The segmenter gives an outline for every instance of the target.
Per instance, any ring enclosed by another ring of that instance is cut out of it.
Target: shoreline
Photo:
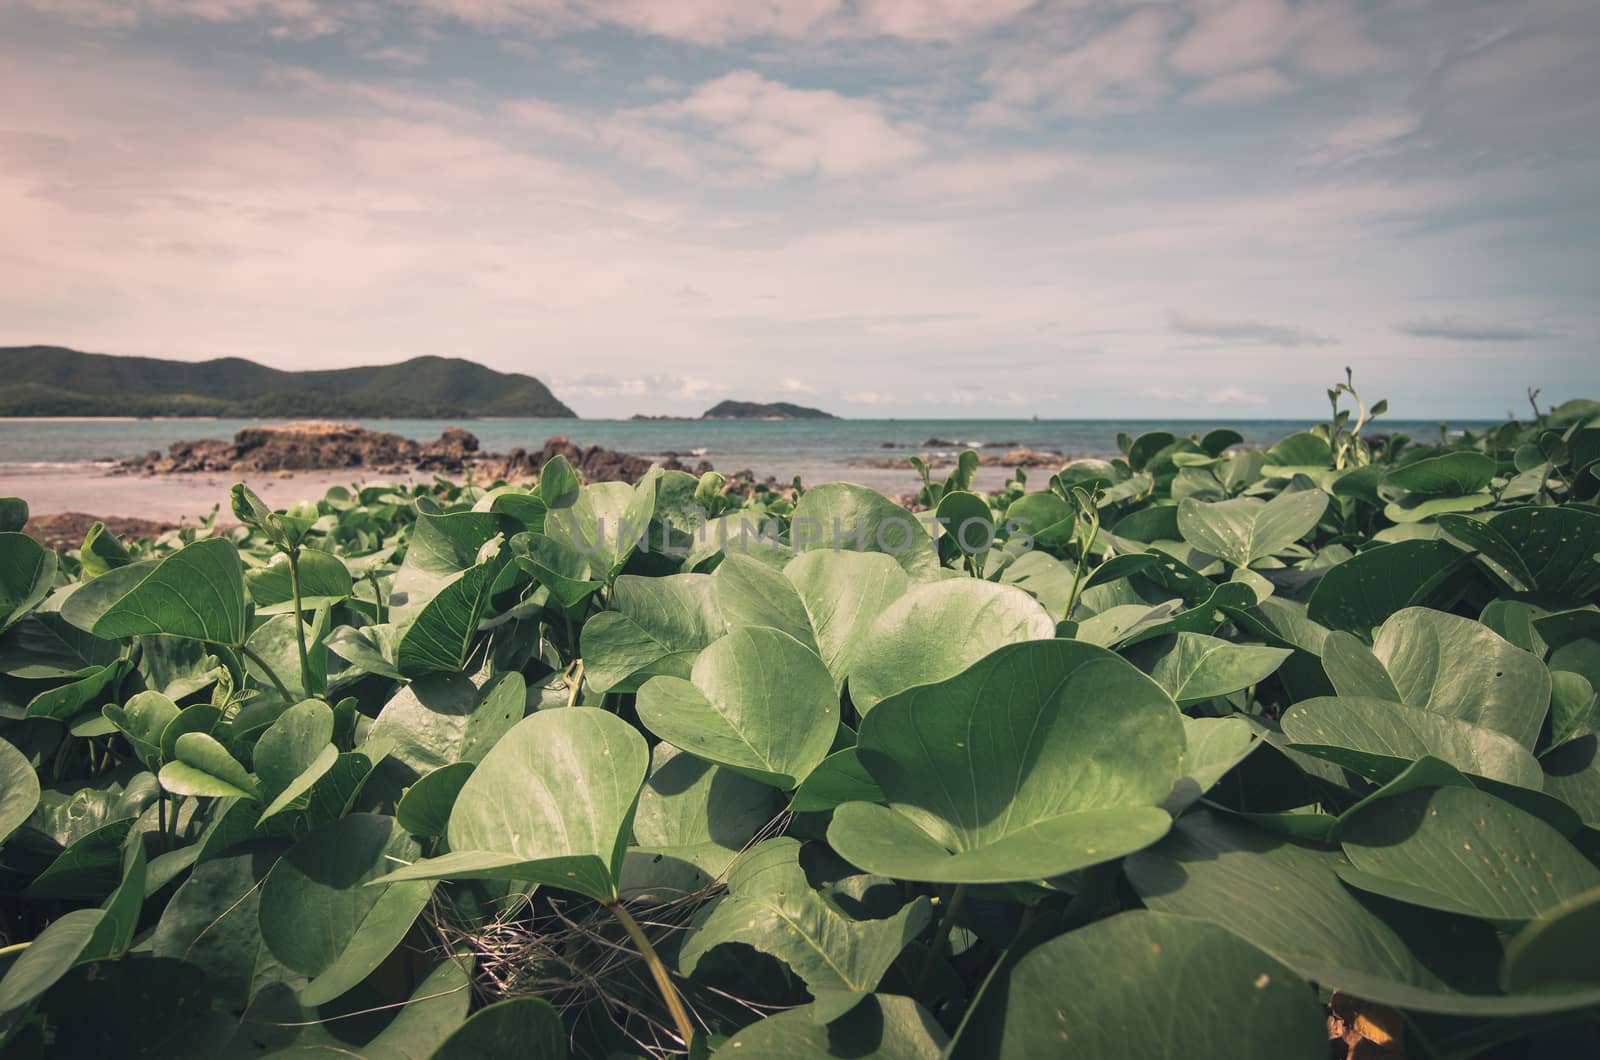
[[[319,500],[331,486],[432,481],[434,472],[410,470],[391,475],[366,468],[280,472],[176,472],[164,474],[112,474],[106,464],[57,464],[44,467],[0,462],[0,496],[17,496],[28,502],[33,516],[85,513],[100,517],[123,517],[175,524],[202,519],[217,504],[226,514],[229,488],[236,480],[245,482],[273,507],[282,508],[301,500]],[[902,469],[868,468],[826,464],[791,465],[787,474],[774,474],[780,484],[788,484],[797,473],[808,487],[834,481],[853,482],[892,495],[917,492],[922,480],[909,465]],[[1011,468],[982,467],[975,478],[976,487],[986,490],[999,489],[1011,474]],[[461,475],[440,475],[459,483]]]

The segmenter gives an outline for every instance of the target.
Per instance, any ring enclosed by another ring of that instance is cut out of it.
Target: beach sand
[[[0,463],[0,496],[22,497],[36,516],[78,511],[100,516],[120,516],[169,523],[197,519],[209,513],[213,505],[222,505],[224,521],[232,521],[227,512],[229,487],[241,479],[273,506],[280,509],[298,501],[319,499],[331,486],[364,483],[432,480],[432,474],[420,472],[398,475],[382,475],[360,469],[279,473],[187,473],[163,475],[113,475],[96,465],[57,465],[44,467]],[[830,481],[852,481],[891,494],[915,493],[921,481],[910,467],[903,470],[821,465],[796,469],[808,486]],[[984,490],[998,490],[1011,474],[1006,468],[980,468],[974,486]],[[1040,469],[1029,473],[1030,480],[1046,481],[1049,474]]]

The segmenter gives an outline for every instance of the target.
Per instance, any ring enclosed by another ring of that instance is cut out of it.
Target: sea
[[[649,457],[674,454],[691,467],[704,459],[726,474],[748,469],[761,477],[802,475],[809,483],[847,475],[845,469],[920,454],[949,454],[970,447],[997,454],[1018,447],[1061,452],[1072,458],[1117,455],[1117,435],[1167,429],[1182,436],[1223,425],[1239,430],[1248,445],[1266,445],[1312,425],[1308,420],[1104,420],[960,419],[724,420],[505,419],[461,420],[356,419],[350,422],[424,441],[436,439],[447,426],[460,426],[477,436],[484,450],[536,449],[558,434],[581,446],[597,445]],[[0,419],[0,465],[41,469],[55,466],[105,464],[185,440],[230,438],[241,428],[282,421],[223,419]],[[1438,421],[1380,421],[1375,430],[1403,432],[1419,440],[1438,440],[1442,427]],[[1486,421],[1452,421],[1449,431],[1487,427]]]

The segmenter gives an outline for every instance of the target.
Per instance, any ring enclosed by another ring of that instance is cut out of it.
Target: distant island
[[[576,413],[556,398],[542,381],[524,374],[500,372],[464,359],[423,355],[397,364],[299,372],[278,370],[238,357],[196,362],[87,353],[56,346],[0,347],[0,417],[88,416],[277,418],[282,417],[400,418],[431,419],[485,417],[576,418]]]
[[[784,420],[799,419],[838,419],[838,416],[819,409],[783,402],[762,403],[745,401],[725,400],[705,411],[697,420],[737,419]],[[697,418],[684,416],[636,414],[630,418],[635,421],[672,420],[691,420]]]

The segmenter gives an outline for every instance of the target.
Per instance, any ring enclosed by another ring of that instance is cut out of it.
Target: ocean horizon
[[[644,420],[517,418],[392,419],[356,417],[341,420],[423,441],[435,439],[448,426],[459,426],[475,435],[484,450],[537,449],[552,436],[564,436],[580,446],[596,445],[649,457],[673,454],[688,464],[706,460],[725,473],[749,470],[760,476],[801,474],[814,479],[818,470],[868,466],[878,461],[923,454],[948,455],[968,447],[995,453],[1018,447],[1059,452],[1071,458],[1116,456],[1118,435],[1165,429],[1182,435],[1217,427],[1237,428],[1245,445],[1262,446],[1315,425],[1308,419],[1005,419],[905,418],[800,420]],[[290,419],[164,418],[160,419],[18,418],[0,421],[0,464],[34,466],[107,463],[166,448],[179,441],[230,438],[241,429]],[[1489,426],[1488,420],[1380,420],[1368,430],[1383,433],[1403,432],[1419,440],[1437,439],[1443,421],[1451,431]]]

